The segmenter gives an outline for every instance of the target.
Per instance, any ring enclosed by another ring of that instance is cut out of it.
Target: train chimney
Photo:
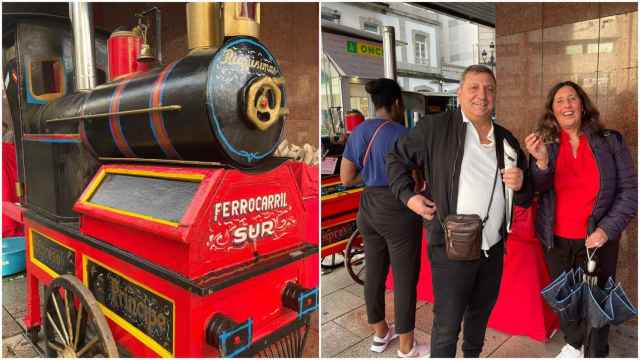
[[[72,26],[74,45],[74,61],[75,83],[77,91],[87,91],[96,87],[96,72],[94,38],[93,18],[92,5],[88,2],[74,2],[69,2],[69,9]]]
[[[383,42],[384,64],[384,77],[394,80],[397,80],[396,53],[395,50],[395,31],[394,27],[390,26],[385,26],[383,30]]]
[[[210,48],[214,47],[218,47],[222,44],[224,36],[223,30],[222,11],[222,3],[195,2],[187,3],[187,16],[188,48],[189,50]]]
[[[259,38],[260,24],[260,4],[255,2],[238,2],[234,3],[224,3],[224,31],[225,37],[240,36],[250,36],[255,38]]]

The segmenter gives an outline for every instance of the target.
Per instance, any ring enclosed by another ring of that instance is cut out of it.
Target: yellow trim
[[[102,182],[105,176],[106,176],[106,172],[102,169],[101,169],[95,178],[89,185],[85,192],[81,197],[79,200],[80,203],[87,203],[87,201],[94,193],[97,188]]]
[[[114,208],[89,202],[89,200],[93,195],[108,173],[109,174],[119,174],[146,177],[151,177],[178,180],[184,180],[192,182],[201,182],[205,176],[204,174],[191,173],[187,174],[179,173],[168,173],[143,170],[136,170],[116,168],[101,169],[95,179],[91,182],[84,195],[80,198],[79,202],[87,206],[102,209],[111,212],[131,217],[139,218],[150,221],[178,228],[179,223],[157,218],[151,216]]]
[[[83,262],[83,282],[86,287],[89,288],[87,272],[87,262],[89,260],[120,276],[130,282],[149,291],[158,296],[170,302],[173,308],[172,311],[172,352],[168,351],[153,339],[99,302],[98,303],[104,315],[113,321],[122,328],[155,352],[162,357],[175,357],[175,345],[176,341],[175,334],[175,323],[176,319],[175,302],[170,298],[143,284],[138,282],[106,265],[84,254],[81,262]]]
[[[327,183],[321,185],[322,188],[331,186],[343,183],[338,179],[333,182]]]
[[[109,168],[104,170],[108,173],[130,175],[137,176],[152,177],[172,179],[177,180],[185,180],[195,182],[199,182],[203,180],[206,174],[194,173],[170,173],[154,171],[142,170],[127,169],[119,168]]]
[[[365,189],[361,188],[359,188],[355,189],[347,190],[327,195],[321,197],[321,201],[329,200],[335,198],[349,194],[360,192],[361,192]]]
[[[87,202],[86,205],[96,208],[102,209],[111,212],[123,215],[142,219],[158,223],[174,227],[176,228],[179,227],[179,223],[174,222],[162,219],[155,218],[151,216],[140,214],[118,209],[102,205],[95,204]]]
[[[324,230],[330,228],[336,227],[336,226],[344,224],[350,222],[355,222],[356,220],[356,218],[349,218],[351,219],[344,220],[340,222],[336,223],[333,223],[329,225],[322,227],[321,226],[321,230]]]
[[[321,247],[321,251],[327,250],[342,244],[348,242],[348,237],[347,239],[341,240],[337,242],[322,248]]]
[[[53,278],[60,276],[59,274],[42,262],[35,258],[34,254],[33,237],[33,232],[35,232],[47,239],[71,251],[75,254],[75,249],[72,248],[38,231],[29,228],[28,236],[29,246],[29,260],[35,265],[45,272]]]

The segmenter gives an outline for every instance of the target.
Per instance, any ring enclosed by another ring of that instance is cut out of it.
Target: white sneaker
[[[386,349],[390,342],[398,337],[398,334],[395,333],[395,329],[394,325],[389,325],[387,334],[382,339],[374,334],[372,342],[370,349],[373,352],[382,353]]]
[[[413,346],[409,353],[404,353],[399,349],[398,348],[397,353],[398,357],[403,358],[413,358],[426,357],[430,357],[430,346],[427,344],[419,344],[414,340]]]
[[[560,353],[555,357],[558,358],[582,358],[584,357],[583,350],[574,348],[571,344],[566,344],[562,349]]]

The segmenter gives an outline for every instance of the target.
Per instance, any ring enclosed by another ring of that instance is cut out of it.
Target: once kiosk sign
[[[383,56],[383,50],[382,46],[377,45],[369,43],[359,42],[351,40],[348,40],[346,44],[346,51],[353,54],[370,56],[381,57]]]

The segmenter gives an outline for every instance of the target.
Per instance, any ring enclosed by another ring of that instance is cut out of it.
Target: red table
[[[539,241],[535,236],[533,226],[534,209],[515,207],[514,222],[506,244],[507,246],[500,292],[495,306],[490,317],[488,326],[505,334],[526,336],[539,341],[547,341],[554,331],[560,327],[558,318],[543,301],[540,292],[551,280],[547,270],[542,249]],[[419,299],[433,304],[430,263],[426,253],[427,239],[423,234],[422,260],[417,294]],[[387,280],[387,287],[392,288],[393,284],[391,275]]]

